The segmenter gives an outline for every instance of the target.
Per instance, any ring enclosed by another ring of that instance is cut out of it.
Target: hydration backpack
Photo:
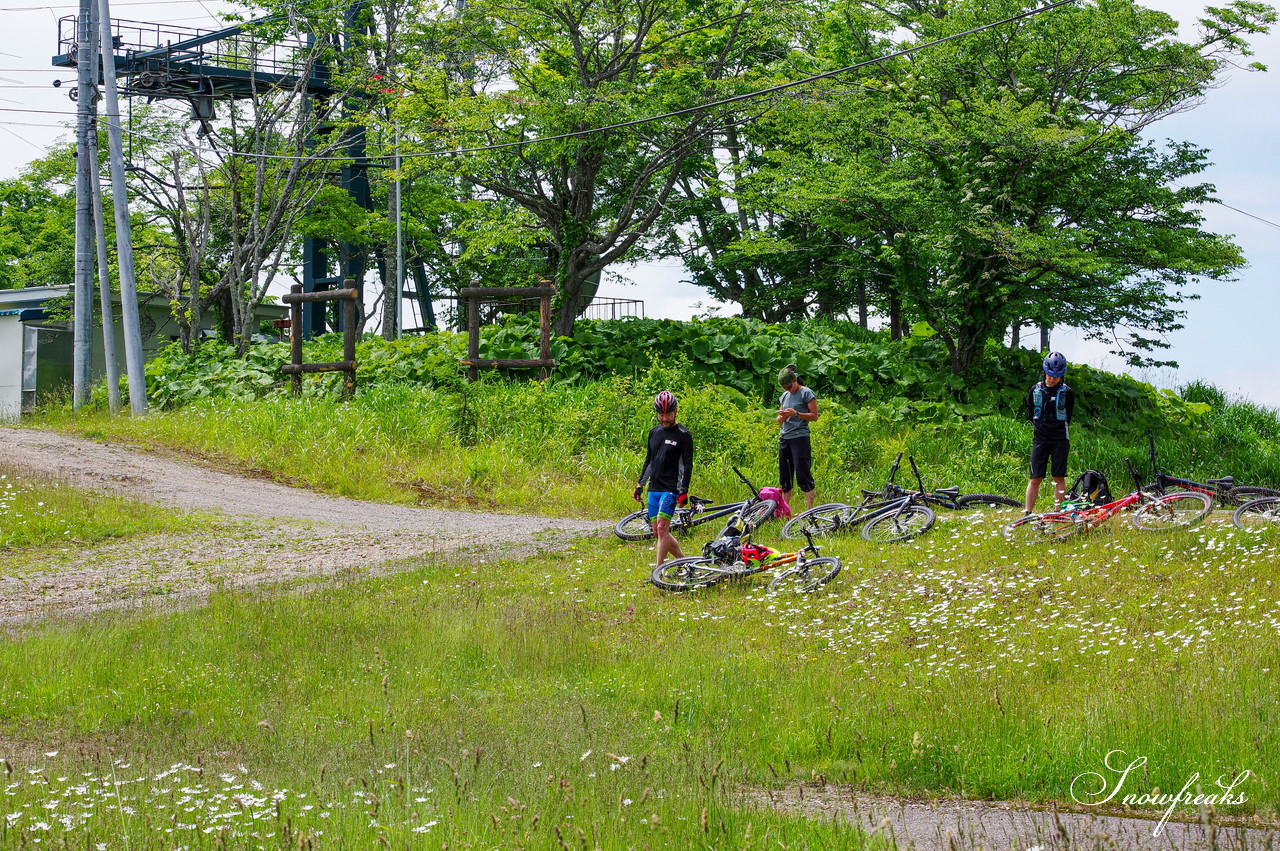
[[[1042,382],[1034,387],[1032,392],[1033,414],[1033,420],[1040,420],[1044,405],[1044,396],[1047,389]],[[1061,383],[1055,397],[1056,419],[1065,422],[1067,418],[1066,401],[1066,392],[1071,390],[1065,383]]]
[[[1072,484],[1067,497],[1073,500],[1084,500],[1096,505],[1102,505],[1112,501],[1112,497],[1107,480],[1104,474],[1095,470],[1086,470],[1077,477]]]

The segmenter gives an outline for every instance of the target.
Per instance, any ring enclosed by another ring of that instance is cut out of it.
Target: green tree
[[[664,216],[685,162],[733,117],[728,112],[707,110],[657,122],[600,132],[585,131],[702,104],[743,88],[754,44],[780,27],[784,31],[789,8],[754,3],[630,0],[604,4],[581,0],[472,0],[457,16],[440,14],[423,22],[415,40],[418,72],[396,112],[397,121],[415,133],[421,147],[471,149],[506,143],[523,143],[430,161],[470,185],[475,200],[501,202],[507,216],[474,220],[464,251],[488,250],[507,255],[539,252],[544,259],[540,271],[559,286],[554,322],[556,333],[569,333],[586,299],[588,282],[610,264],[635,255]],[[554,136],[568,136],[541,143],[529,140]],[[414,160],[417,170],[429,164]]]
[[[68,148],[62,147],[28,165],[18,177],[0,181],[0,288],[7,289],[70,284],[74,277],[75,198],[67,178],[68,173],[74,175],[74,160]]]
[[[1227,65],[1249,52],[1243,38],[1267,30],[1275,14],[1263,4],[1243,2],[1208,12],[1198,42],[1179,42],[1174,19],[1123,0],[1060,8],[874,66],[861,76],[824,85],[821,100],[793,113],[791,142],[757,184],[780,210],[825,228],[852,248],[849,265],[863,267],[862,278],[881,282],[911,320],[926,320],[948,348],[954,373],[965,374],[985,342],[1019,319],[1082,328],[1099,337],[1111,337],[1132,362],[1151,362],[1146,353],[1162,345],[1156,334],[1178,327],[1181,303],[1198,277],[1227,279],[1244,261],[1231,240],[1202,230],[1198,205],[1212,201],[1212,186],[1189,181],[1207,165],[1206,151],[1181,143],[1154,144],[1144,135],[1159,118],[1193,107]],[[941,2],[876,6],[888,26],[911,30],[913,41],[927,41],[1032,9],[1025,3]],[[827,62],[841,66],[866,58],[866,40],[845,38],[837,27]]]

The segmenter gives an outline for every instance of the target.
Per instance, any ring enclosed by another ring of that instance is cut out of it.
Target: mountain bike
[[[829,582],[840,572],[842,566],[839,558],[821,555],[811,536],[807,536],[807,545],[790,554],[770,551],[767,557],[759,558],[759,549],[749,544],[747,536],[723,542],[710,553],[667,561],[655,568],[651,575],[651,582],[661,589],[679,592],[705,587],[730,579],[739,579],[769,570],[782,570],[773,577],[768,587],[771,592],[805,592],[812,591]]]
[[[1184,490],[1206,494],[1224,507],[1239,506],[1250,501],[1265,497],[1280,497],[1280,490],[1263,487],[1236,485],[1233,476],[1210,479],[1203,483],[1188,479],[1165,474],[1158,468],[1154,436],[1148,435],[1149,450],[1148,455],[1155,479],[1148,487],[1157,489],[1161,493],[1171,490]]]
[[[891,466],[885,486],[879,491],[862,489],[863,499],[860,504],[832,503],[817,506],[793,517],[782,529],[783,538],[799,538],[802,534],[831,535],[858,527],[866,540],[893,541],[905,540],[927,531],[936,520],[932,504],[956,510],[984,508],[1001,509],[1021,506],[1019,502],[1011,498],[990,494],[961,494],[957,486],[931,490],[925,490],[919,469],[912,456],[907,456],[919,489],[915,491],[908,491],[895,483],[903,453],[899,453]]]
[[[1132,462],[1125,459],[1137,490],[1121,498],[1099,506],[1075,508],[1042,514],[1027,515],[1005,526],[1002,531],[1004,538],[1012,543],[1023,544],[1057,541],[1094,529],[1122,510],[1137,506],[1131,521],[1136,528],[1148,531],[1159,531],[1191,527],[1203,521],[1212,510],[1213,501],[1207,494],[1193,491],[1180,491],[1162,495],[1143,485],[1139,474]]]
[[[709,500],[690,495],[688,505],[675,510],[670,527],[673,534],[685,534],[700,525],[737,514],[756,498],[756,511],[764,513],[765,508],[758,503],[758,491],[737,468],[733,466],[733,470],[752,492],[753,499],[713,505]],[[615,534],[623,540],[634,541],[653,539],[654,533],[648,517],[647,507],[626,516],[615,525]],[[749,525],[754,528],[771,515],[776,506],[761,518],[751,517]]]

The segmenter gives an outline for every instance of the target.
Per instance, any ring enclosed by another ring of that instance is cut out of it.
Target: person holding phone
[[[780,371],[778,381],[783,391],[780,397],[777,418],[780,428],[779,458],[780,488],[789,504],[794,479],[805,496],[807,509],[815,507],[816,486],[812,473],[812,453],[809,424],[817,420],[819,415],[816,394],[801,382],[795,364],[789,364]]]

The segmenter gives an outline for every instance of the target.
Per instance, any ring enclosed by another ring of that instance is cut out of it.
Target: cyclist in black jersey
[[[687,503],[694,451],[692,437],[686,428],[676,422],[678,402],[673,394],[664,390],[654,399],[654,409],[660,423],[649,432],[645,461],[638,483],[633,491],[633,498],[639,501],[646,484],[649,488],[648,499],[648,514],[656,539],[656,565],[661,565],[668,557],[683,558],[683,552],[670,530],[670,523],[677,507],[682,507]]]
[[[1062,380],[1068,364],[1063,354],[1054,352],[1044,357],[1043,368],[1045,378],[1028,391],[1026,402],[1027,417],[1033,423],[1033,437],[1030,462],[1030,477],[1025,499],[1025,512],[1029,514],[1034,511],[1041,483],[1047,471],[1053,476],[1055,505],[1061,505],[1066,489],[1065,480],[1070,443],[1069,426],[1073,416],[1075,400],[1074,393]]]

